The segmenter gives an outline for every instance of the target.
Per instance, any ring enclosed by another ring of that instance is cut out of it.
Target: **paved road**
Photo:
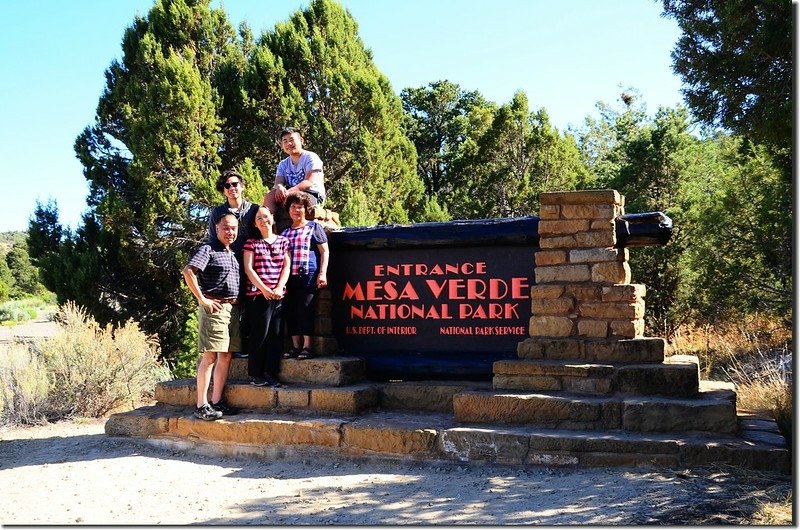
[[[8,343],[18,341],[26,342],[36,338],[53,336],[59,328],[55,322],[42,318],[11,326],[6,326],[0,325],[0,343]]]

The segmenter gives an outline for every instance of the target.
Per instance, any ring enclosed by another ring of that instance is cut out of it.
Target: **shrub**
[[[0,358],[0,424],[16,423],[33,424],[46,422],[46,413],[48,408],[48,390],[49,386],[47,372],[42,358],[31,350],[26,344],[16,343],[4,348]]]
[[[41,314],[53,310],[52,302],[34,297],[10,301],[0,304],[0,323],[6,323],[11,324],[35,319]]]
[[[55,318],[60,330],[51,338],[38,340],[30,347],[18,343],[9,349],[9,355],[0,357],[0,382],[3,388],[2,399],[2,419],[4,423],[33,423],[76,416],[99,417],[124,406],[134,408],[151,397],[156,383],[170,378],[169,372],[158,359],[159,349],[157,342],[143,333],[135,322],[130,321],[116,328],[110,326],[102,327],[82,309],[69,302],[60,308]]]

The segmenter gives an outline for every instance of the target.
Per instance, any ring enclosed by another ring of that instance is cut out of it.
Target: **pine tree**
[[[380,223],[400,218],[398,208],[405,210],[405,218],[422,221],[424,209],[424,185],[416,173],[416,152],[401,128],[402,111],[400,99],[394,93],[388,80],[373,63],[372,55],[359,36],[357,23],[347,10],[333,0],[313,0],[307,9],[295,12],[287,22],[277,24],[274,30],[263,35],[252,58],[263,67],[261,84],[266,87],[277,87],[278,93],[271,95],[262,88],[263,108],[267,99],[278,96],[281,103],[272,102],[273,110],[265,110],[265,115],[285,113],[279,126],[292,125],[301,129],[308,149],[317,152],[323,160],[330,207],[341,211],[344,224],[357,222],[347,205],[359,190],[366,198]],[[267,135],[272,142],[277,135]],[[251,79],[251,86],[259,84]]]
[[[106,86],[98,105],[95,122],[76,139],[75,148],[91,187],[88,201],[97,230],[86,224],[84,241],[99,244],[102,261],[96,269],[89,267],[98,276],[84,279],[97,285],[99,293],[89,309],[114,321],[135,317],[148,332],[159,332],[163,351],[170,352],[178,345],[187,313],[193,309],[190,296],[181,287],[180,271],[185,262],[187,249],[203,238],[207,208],[220,200],[211,183],[219,172],[223,122],[217,113],[222,101],[212,84],[220,64],[229,64],[237,43],[235,34],[222,11],[209,9],[209,0],[157,0],[145,19],[138,17],[122,38],[123,60],[113,62],[106,73]],[[80,253],[80,239],[73,242],[71,252]],[[91,261],[75,255],[75,262]]]

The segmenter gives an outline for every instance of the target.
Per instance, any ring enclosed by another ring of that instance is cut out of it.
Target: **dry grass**
[[[789,525],[793,525],[793,495],[791,491],[782,494],[784,498],[776,500],[763,502],[758,510],[747,524],[756,525],[782,526]]]
[[[131,321],[116,328],[110,326],[102,327],[79,307],[69,303],[61,308],[55,318],[60,329],[54,337],[37,341],[31,345],[18,344],[9,349],[9,355],[0,356],[0,384],[3,388],[0,405],[0,423],[38,423],[77,416],[100,417],[113,410],[126,406],[131,408],[150,398],[156,383],[170,378],[169,372],[158,359],[159,353],[158,344],[139,329],[138,325]]]
[[[683,327],[676,335],[670,345],[671,352],[698,356],[703,378],[731,381],[737,385],[737,403],[739,407],[751,410],[769,411],[776,419],[783,430],[789,427],[785,434],[790,431],[793,401],[791,363],[791,348],[792,330],[766,318],[755,316],[743,322],[713,327],[697,328]]]
[[[670,343],[670,353],[695,355],[699,358],[702,378],[727,380],[736,384],[737,404],[740,408],[769,412],[775,419],[787,442],[791,445],[793,414],[793,396],[791,364],[792,329],[765,318],[755,316],[743,322],[713,327],[683,327]],[[731,513],[745,506],[754,506],[737,524],[760,525],[793,525],[793,496],[791,484],[782,480],[773,481],[768,477],[748,470],[748,479],[763,482],[756,492],[732,492]],[[729,469],[730,473],[741,473],[741,470]]]

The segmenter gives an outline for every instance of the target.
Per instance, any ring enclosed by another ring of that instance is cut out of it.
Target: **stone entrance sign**
[[[542,258],[557,259],[560,249],[543,255],[540,248],[540,221],[538,217],[429,223],[406,226],[383,226],[371,228],[347,228],[329,233],[332,256],[329,274],[330,296],[321,313],[330,323],[330,331],[341,354],[365,358],[369,377],[376,379],[491,379],[494,361],[516,358],[517,344],[536,333],[531,327],[542,328],[543,334],[550,335],[550,319],[532,319],[542,302],[530,298],[548,270],[561,271]],[[621,215],[615,224],[613,210],[607,218],[609,234],[607,247],[648,244],[669,238],[670,220],[660,213],[632,215],[630,223]],[[606,252],[615,256],[626,251],[609,248]],[[586,261],[602,259],[592,254],[582,258]]]

